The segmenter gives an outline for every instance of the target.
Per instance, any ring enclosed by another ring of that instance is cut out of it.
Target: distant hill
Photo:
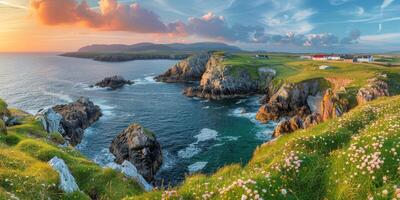
[[[116,44],[106,45],[100,44],[96,44],[83,47],[78,50],[78,52],[86,52],[84,53],[91,52],[103,53],[130,52],[169,52],[186,52],[209,51],[216,51],[218,50],[232,52],[239,52],[243,50],[235,46],[228,45],[224,43],[210,42],[201,42],[199,43],[193,43],[189,44],[179,43],[164,44],[144,43],[139,43],[130,45]]]

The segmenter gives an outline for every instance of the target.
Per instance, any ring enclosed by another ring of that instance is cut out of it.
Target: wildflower
[[[388,194],[388,191],[386,189],[382,191],[382,195],[385,196],[389,195]]]
[[[287,190],[285,189],[281,189],[281,193],[282,195],[286,195],[287,194]]]

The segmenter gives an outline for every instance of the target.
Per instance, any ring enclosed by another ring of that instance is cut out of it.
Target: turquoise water
[[[164,164],[157,176],[157,181],[166,184],[177,184],[189,173],[194,170],[199,170],[205,173],[210,173],[227,164],[236,163],[246,163],[250,158],[256,146],[269,139],[275,124],[262,125],[256,122],[254,118],[259,105],[257,101],[259,97],[221,101],[210,101],[186,97],[181,93],[186,84],[175,84],[157,83],[153,81],[153,77],[163,72],[178,61],[164,60],[136,61],[117,63],[105,63],[85,59],[61,57],[54,54],[0,54],[0,98],[4,99],[12,106],[34,113],[41,108],[58,104],[71,102],[80,96],[87,96],[102,108],[104,116],[91,127],[86,130],[84,140],[77,148],[86,156],[102,165],[112,161],[108,148],[114,137],[131,123],[136,122],[154,131],[162,147],[164,156]],[[134,80],[135,84],[116,91],[87,87],[92,84],[110,75],[122,75],[127,79]]]

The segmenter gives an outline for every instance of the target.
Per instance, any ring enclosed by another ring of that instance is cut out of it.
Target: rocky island
[[[115,90],[121,88],[125,85],[131,85],[135,82],[128,80],[125,79],[121,76],[114,75],[116,76],[107,77],[105,78],[101,81],[95,84],[95,86],[104,88],[108,88],[112,90]],[[93,87],[92,85],[91,87]]]

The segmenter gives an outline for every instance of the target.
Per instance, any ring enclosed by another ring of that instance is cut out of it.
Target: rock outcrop
[[[53,107],[53,110],[62,116],[61,124],[65,132],[61,133],[67,141],[68,141],[74,146],[80,143],[83,137],[84,131],[88,127],[99,119],[102,115],[100,107],[96,105],[87,98],[81,97],[76,101],[72,103],[64,105],[58,105]]]
[[[40,121],[43,127],[48,133],[57,132],[61,134],[64,134],[65,132],[62,126],[61,125],[62,116],[51,108],[47,108],[39,110],[35,117],[38,121]]]
[[[296,116],[289,119],[285,119],[280,122],[275,129],[273,133],[273,137],[277,137],[283,134],[285,134],[293,132],[299,129],[300,129],[304,128],[303,121],[300,117]]]
[[[148,183],[138,171],[136,167],[130,162],[125,160],[121,165],[119,165],[115,163],[111,163],[106,166],[120,172],[125,175],[125,176],[134,180],[146,191],[151,191],[153,188],[153,186]]]
[[[210,57],[210,53],[199,53],[201,54],[196,54],[191,56],[186,59],[179,62],[166,71],[165,73],[156,77],[155,78],[156,81],[167,82],[169,83],[180,82],[199,81],[201,78],[206,69],[206,65]]]
[[[134,82],[129,80],[124,79],[122,76],[120,76],[114,75],[116,76],[108,77],[104,78],[103,80],[95,84],[95,86],[106,88],[109,88],[113,90],[120,88],[127,84],[128,85],[134,84]]]
[[[199,86],[186,88],[184,92],[185,95],[191,97],[197,97],[209,99],[216,99],[233,98],[245,96],[252,94],[261,92],[265,86],[269,84],[276,73],[273,69],[261,68],[256,72],[258,77],[252,77],[248,69],[244,68],[233,69],[233,67],[223,63],[225,56],[213,54],[209,59],[206,66],[206,70],[202,76]]]
[[[360,89],[359,90],[357,94],[357,100],[358,104],[364,104],[375,99],[379,97],[385,96],[389,96],[389,87],[387,83],[383,80],[386,78],[386,75],[380,75],[376,77],[368,80],[368,84]]]
[[[162,164],[163,159],[160,145],[153,134],[139,125],[137,124],[133,124],[119,134],[112,142],[110,148],[110,152],[116,157],[115,162],[119,164],[123,163],[125,159],[126,160],[132,163],[136,167],[140,174],[144,177],[147,182],[152,182],[157,171],[158,171]]]
[[[328,89],[325,93],[323,97],[323,99],[321,103],[321,113],[322,121],[327,121],[325,120],[331,119],[342,116],[344,113],[348,111],[348,103],[346,99],[340,99],[339,95],[337,93],[330,89]]]
[[[316,125],[322,122],[322,118],[320,114],[318,113],[313,113],[309,115],[304,119],[304,120],[303,124],[304,128],[308,128]]]
[[[255,118],[261,122],[265,123],[271,120],[278,120],[283,117],[290,117],[297,116],[303,119],[311,113],[310,107],[308,105],[309,100],[310,102],[309,96],[317,96],[317,94],[321,92],[321,79],[315,79],[295,84],[291,83],[282,85],[278,91],[272,94],[271,98],[264,97],[265,104],[261,106]]]
[[[79,191],[79,188],[75,180],[75,179],[70,172],[67,165],[65,164],[64,160],[61,159],[57,157],[53,157],[48,163],[54,170],[58,172],[60,179],[60,183],[59,188],[63,191],[67,193],[71,193],[77,191]]]

